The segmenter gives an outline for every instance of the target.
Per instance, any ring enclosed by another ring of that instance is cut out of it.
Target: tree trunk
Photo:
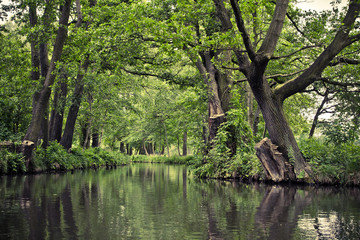
[[[163,121],[164,129],[165,140],[167,151],[167,156],[170,157],[169,147],[168,142],[167,130],[165,121]]]
[[[267,81],[263,77],[261,85],[253,84],[259,81],[250,81],[250,84],[255,97],[261,109],[271,141],[278,147],[278,149],[283,155],[286,166],[294,164],[294,172],[298,177],[304,171],[304,176],[312,178],[314,177],[310,168],[306,162],[298,146],[292,131],[288,123],[284,114],[282,102],[274,96]],[[289,176],[291,180],[296,180],[291,178],[292,174],[290,173],[292,169],[288,168]],[[279,181],[275,177],[273,181]],[[266,159],[259,159],[262,161],[266,161]],[[282,173],[282,175],[286,175],[286,173]]]
[[[326,90],[324,97],[314,117],[311,129],[309,134],[309,138],[312,138],[314,134],[316,126],[317,126],[318,119],[324,106],[329,99],[328,96],[329,92],[330,91]]]
[[[93,99],[91,94],[88,94],[87,101],[89,104],[89,108],[90,116],[89,116],[86,118],[87,126],[85,140],[83,147],[84,148],[89,148],[90,146],[90,139],[92,124],[92,120],[91,116],[92,108]]]
[[[181,156],[180,149],[180,138],[178,134],[177,137],[177,147],[178,155]]]
[[[67,85],[66,80],[67,76],[61,76],[61,80],[59,83],[60,86],[57,88],[54,97],[53,108],[51,113],[50,128],[50,136],[49,140],[52,141],[57,140],[55,141],[60,142],[62,133],[63,121],[66,102],[67,92]]]
[[[290,180],[294,181],[296,178],[292,166],[288,162],[286,158],[277,150],[278,147],[272,143],[269,139],[266,138],[261,141],[255,146],[256,154],[260,160],[264,170],[267,180],[272,180],[276,182],[286,181]]]
[[[183,156],[187,156],[187,130],[185,129],[183,136]]]
[[[49,103],[48,101],[45,111],[45,113],[42,120],[43,124],[42,125],[41,136],[43,140],[42,147],[46,148],[49,144]],[[48,52],[46,43],[41,43],[40,46],[40,61],[41,71],[41,75],[45,80],[49,67]]]
[[[121,153],[125,153],[126,152],[125,145],[123,142],[120,142],[120,151]]]
[[[255,112],[254,121],[252,125],[253,133],[254,136],[256,136],[258,131],[258,127],[260,114],[260,107],[257,107]]]
[[[132,155],[133,153],[132,146],[130,144],[126,144],[126,149],[127,155]]]
[[[154,153],[154,149],[153,145],[155,145],[151,142],[149,142],[146,147],[147,147],[147,151],[149,155],[155,154]]]
[[[80,146],[84,149],[88,149],[90,146],[90,136],[88,132],[89,132],[89,123],[86,119],[84,123],[83,121],[80,125],[81,125],[81,129],[80,142]]]
[[[92,148],[99,147],[99,132],[96,130],[94,130],[92,134]]]
[[[68,150],[72,147],[73,137],[75,126],[76,121],[81,102],[84,86],[83,79],[87,71],[89,64],[90,64],[88,59],[86,59],[83,65],[80,67],[79,72],[77,76],[75,88],[73,96],[72,104],[70,107],[64,131],[64,133],[61,139],[60,143],[64,148]]]
[[[250,127],[251,125],[252,127],[253,132],[254,132],[253,125],[255,118],[254,120],[253,103],[253,99],[254,97],[250,87],[249,84],[246,84],[246,93],[247,111],[247,119]]]

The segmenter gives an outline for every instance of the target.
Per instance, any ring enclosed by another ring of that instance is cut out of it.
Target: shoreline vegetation
[[[309,163],[317,177],[316,182],[308,182],[306,178],[299,178],[298,181],[273,182],[266,179],[259,161],[254,153],[240,156],[235,155],[231,161],[225,162],[217,158],[205,158],[196,155],[184,156],[177,155],[169,157],[161,155],[128,155],[115,151],[109,151],[98,147],[89,149],[75,148],[68,152],[60,145],[56,142],[52,142],[46,149],[39,147],[33,152],[33,166],[26,166],[23,155],[16,152],[19,150],[16,144],[8,142],[2,142],[0,150],[0,175],[32,174],[62,172],[77,170],[92,169],[96,169],[102,167],[114,168],[133,163],[151,163],[182,164],[190,166],[191,172],[199,178],[237,181],[248,182],[263,182],[271,184],[301,184],[319,186],[317,185],[360,187],[360,146],[356,145],[343,144],[337,145],[323,142],[318,139],[307,139],[299,142],[305,158]]]

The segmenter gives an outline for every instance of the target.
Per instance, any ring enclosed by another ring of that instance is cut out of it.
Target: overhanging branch
[[[339,82],[331,80],[330,80],[327,78],[321,78],[318,80],[320,80],[326,83],[333,85],[344,87],[360,87],[360,83],[353,82],[351,83]]]
[[[303,47],[296,51],[287,55],[281,56],[274,56],[270,59],[275,60],[285,58],[291,57],[292,56],[296,54],[297,53],[310,48],[315,48],[320,46],[314,45],[310,45],[312,46],[307,46]]]

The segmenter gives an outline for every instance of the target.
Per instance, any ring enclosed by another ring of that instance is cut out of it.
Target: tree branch
[[[347,83],[334,81],[330,80],[327,78],[321,78],[318,80],[320,80],[326,83],[333,85],[344,87],[360,87],[360,83],[352,82],[354,83]]]
[[[289,0],[277,0],[277,1],[273,17],[266,35],[264,40],[259,50],[258,49],[258,53],[262,54],[265,58],[270,59],[275,51],[278,40],[283,27],[284,20],[286,15]]]
[[[339,53],[346,47],[353,43],[353,39],[349,37],[349,33],[354,26],[354,23],[359,14],[360,8],[360,2],[357,0],[351,0],[350,3],[349,8],[341,26],[335,36],[333,40],[329,45],[320,55],[308,69],[302,74],[294,79],[287,82],[279,86],[275,89],[275,93],[279,96],[281,100],[285,100],[288,97],[298,92],[302,91],[316,80],[335,57]]]
[[[335,61],[330,63],[329,66],[334,66],[338,65],[342,63],[354,65],[356,65],[360,64],[360,60],[355,59],[351,59],[340,57],[339,57],[335,59],[337,60]]]
[[[243,39],[243,41],[249,57],[252,61],[255,61],[255,58],[256,54],[252,46],[252,44],[249,35],[246,30],[241,11],[238,4],[236,0],[230,0],[231,6],[232,6],[235,17],[236,24],[238,29],[240,32]]]
[[[295,28],[302,36],[306,38],[305,34],[301,31],[295,22],[292,18],[287,12],[286,15],[291,22]]]
[[[287,58],[292,56],[296,54],[297,53],[310,48],[315,48],[320,46],[314,45],[310,45],[312,46],[306,46],[299,49],[294,52],[287,55],[281,56],[274,56],[270,58],[273,60],[275,60],[283,58]]]

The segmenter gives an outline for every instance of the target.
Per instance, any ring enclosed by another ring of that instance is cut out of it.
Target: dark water
[[[137,164],[112,170],[84,171],[63,174],[8,177],[0,177],[0,239],[360,239],[360,189],[312,188],[304,188],[276,187],[260,185],[247,185],[236,183],[211,181],[201,182],[191,177],[185,167],[154,164]]]

